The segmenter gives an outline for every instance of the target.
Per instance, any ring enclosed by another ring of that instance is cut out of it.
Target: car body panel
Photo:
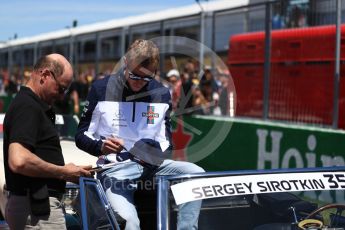
[[[251,194],[237,195],[233,195],[203,199],[199,221],[199,230],[220,229],[263,230],[263,229],[278,230],[284,229],[289,230],[297,230],[299,224],[303,222],[312,213],[320,207],[326,207],[322,201],[318,200],[314,200],[304,197],[303,193],[297,192],[288,192],[280,191],[260,194],[255,193]],[[146,191],[138,199],[137,195],[143,191],[137,191],[135,195],[138,213],[141,221],[141,229],[160,229],[165,230],[176,229],[177,213],[178,208],[175,202],[175,198],[171,192],[171,186],[204,178],[209,178],[211,182],[223,177],[229,177],[225,179],[241,176],[246,177],[250,175],[258,175],[259,179],[271,173],[274,180],[279,180],[280,175],[297,173],[300,177],[304,174],[317,173],[340,175],[340,178],[345,177],[345,167],[334,167],[330,168],[297,169],[275,170],[257,170],[243,171],[211,172],[205,173],[174,176],[161,176],[157,177],[157,187],[155,191]],[[88,229],[90,221],[97,219],[100,223],[92,222],[94,228],[104,227],[104,219],[107,215],[102,215],[102,218],[96,218],[100,213],[109,212],[109,204],[100,183],[97,179],[81,178],[80,183],[80,197],[76,200],[81,203],[77,212],[80,225],[85,227],[82,229]],[[345,205],[335,204],[338,206],[327,213],[314,217],[315,219],[309,218],[308,221],[317,221],[319,218],[323,223],[332,225],[332,228],[316,228],[319,229],[345,229]],[[96,199],[89,198],[95,195],[104,199],[99,201],[97,210],[101,210],[94,214],[88,207],[95,205]],[[110,227],[111,219],[108,215],[108,220],[106,229],[116,229],[117,225],[113,223]],[[91,184],[98,189],[93,190],[94,195],[90,196],[90,190],[86,189]],[[329,190],[335,191],[325,185],[324,189],[320,189],[316,192],[321,192]],[[345,181],[340,180],[338,186],[345,186]],[[151,198],[150,193],[154,192],[155,203]],[[212,190],[205,190],[208,194],[212,193]],[[330,181],[330,186],[334,183]],[[145,206],[144,210],[141,206]]]

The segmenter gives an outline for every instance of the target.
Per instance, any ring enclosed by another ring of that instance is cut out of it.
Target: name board
[[[305,173],[278,173],[255,175],[251,175],[229,176],[208,178],[191,180],[172,185],[171,188],[175,201],[177,205],[188,202],[197,200],[221,197],[229,196],[258,194],[262,193],[285,192],[311,191],[316,190],[343,190],[345,187],[345,172],[307,172]]]

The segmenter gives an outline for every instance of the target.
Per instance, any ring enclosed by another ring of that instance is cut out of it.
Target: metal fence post
[[[200,4],[200,0],[195,0],[198,5],[200,8],[200,23],[199,40],[200,44],[199,51],[199,72],[201,73],[202,69],[203,71],[204,59],[204,49],[205,25],[205,17],[206,17],[204,9],[201,3]]]
[[[70,38],[69,36],[69,59],[70,63],[74,66],[75,65],[74,60],[74,37],[72,33],[72,31],[69,27]]]
[[[165,60],[166,46],[165,29],[165,23],[163,19],[160,23],[160,33],[161,39],[160,37],[161,42],[160,53],[160,74],[161,79],[163,77],[163,73],[165,73],[168,71],[166,70],[165,69]]]
[[[12,74],[13,74],[13,50],[12,46],[11,45],[8,49],[9,53],[8,54],[8,76],[10,80]]]
[[[169,181],[164,178],[166,177],[162,176],[157,177],[158,184],[157,205],[157,229],[160,230],[169,230],[169,214],[170,216],[169,209],[169,201],[168,197],[169,197],[168,191],[169,187]]]
[[[266,5],[265,26],[265,53],[264,72],[264,76],[263,83],[264,81],[263,90],[263,119],[268,119],[269,113],[269,93],[270,73],[270,69],[271,61],[270,63],[271,55],[271,31],[272,11],[272,2],[267,2]]]
[[[95,69],[94,77],[97,76],[100,71],[100,66],[101,50],[101,43],[100,32],[98,32],[97,31],[95,40],[96,50],[95,67],[95,68],[94,71]]]
[[[202,10],[200,14],[200,43],[199,60],[199,65],[200,65],[199,69],[200,73],[204,68],[203,66],[204,64],[204,52],[205,34],[205,17],[206,17],[205,13],[202,8]]]
[[[337,0],[336,3],[336,35],[335,62],[334,82],[333,113],[333,123],[332,125],[335,130],[338,127],[339,115],[338,116],[339,110],[339,94],[340,74],[340,52],[341,32],[341,1],[343,0]]]

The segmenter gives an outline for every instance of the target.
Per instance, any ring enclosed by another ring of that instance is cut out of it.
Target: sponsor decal
[[[117,110],[119,111],[115,111],[113,121],[119,120],[124,121],[126,121],[124,114],[121,110]]]
[[[147,112],[142,112],[142,117],[147,117],[147,124],[154,124],[155,118],[159,118],[159,113],[155,113],[154,110],[154,106],[147,106]]]
[[[312,132],[300,130],[294,132],[298,141],[291,141],[296,137],[290,137],[289,132],[285,132],[282,130],[273,130],[261,128],[256,130],[257,140],[259,140],[255,144],[257,147],[257,169],[293,168],[291,167],[302,168],[324,167],[337,166],[344,166],[345,162],[343,149],[340,144],[338,148],[337,141],[330,140],[329,135],[316,135],[321,133],[319,132]],[[311,199],[319,200],[326,203],[344,203],[345,194],[345,190],[339,190],[332,192],[329,190],[324,190],[319,192],[313,191],[304,192],[303,196],[307,197]],[[321,145],[320,148],[319,143],[333,146],[325,148]],[[342,134],[340,134],[335,137],[342,141]]]
[[[196,200],[229,196],[279,192],[295,192],[304,191],[327,190],[345,190],[345,172],[307,172],[305,173],[282,173],[254,175],[229,176],[212,178],[198,179],[187,181],[170,186],[177,205]]]
[[[295,168],[314,167],[343,166],[345,165],[344,153],[341,152],[337,154],[335,153],[330,154],[324,153],[316,153],[318,141],[314,134],[309,134],[305,141],[301,137],[298,143],[288,141],[290,137],[284,134],[284,132],[275,130],[273,131],[266,129],[257,129],[256,132],[258,138],[257,147],[258,156],[257,169],[259,169],[291,168],[291,163],[293,163]],[[305,145],[307,148],[305,153],[301,150]],[[282,148],[282,146],[288,146],[288,148]]]

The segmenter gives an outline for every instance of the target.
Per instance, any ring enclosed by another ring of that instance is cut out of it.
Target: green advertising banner
[[[235,170],[258,169],[297,168],[337,166],[341,166],[345,165],[345,131],[277,123],[254,120],[250,120],[214,117],[208,116],[187,116],[182,119],[173,118],[175,122],[174,126],[173,139],[175,146],[174,158],[194,162],[202,167],[207,171],[222,171]],[[304,195],[314,200],[328,202],[345,203],[345,198],[344,191],[305,192]]]
[[[173,136],[175,146],[174,159],[182,159],[195,162],[208,170],[213,171],[251,169],[301,168],[306,167],[322,167],[338,165],[345,165],[345,131],[320,128],[251,120],[225,118],[206,116],[185,116],[184,119],[173,119],[175,122]]]

